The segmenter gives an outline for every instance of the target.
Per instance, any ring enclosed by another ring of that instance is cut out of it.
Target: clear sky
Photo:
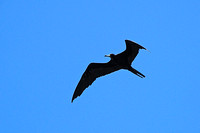
[[[194,0],[97,0],[4,0],[0,0],[0,7],[0,91],[0,132],[3,133],[200,133],[200,59],[200,0]],[[103,55],[112,53],[116,54],[122,52],[125,48],[125,39],[133,40],[151,51],[151,53],[141,49],[132,66],[147,77],[142,79],[127,71],[123,70],[119,71],[98,79],[79,97],[71,103],[72,95],[79,80],[89,63],[94,62],[106,62],[110,60]]]

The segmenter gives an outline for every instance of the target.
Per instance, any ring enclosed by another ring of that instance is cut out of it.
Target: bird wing
[[[138,44],[134,42],[129,40],[125,40],[126,44],[126,50],[116,56],[123,56],[123,58],[127,58],[130,65],[132,62],[135,58],[139,52],[139,49],[145,49],[145,48]]]
[[[82,76],[75,90],[73,95],[71,103],[74,99],[81,95],[86,88],[94,82],[96,78],[103,76],[107,74],[111,73],[120,69],[120,67],[116,65],[113,61],[109,61],[108,63],[90,63],[85,71]]]
[[[132,63],[132,62],[135,58],[139,52],[139,48],[137,43],[131,41],[127,41],[126,39],[125,43],[126,41],[126,48],[125,52],[127,53],[128,58],[128,62],[131,63]]]

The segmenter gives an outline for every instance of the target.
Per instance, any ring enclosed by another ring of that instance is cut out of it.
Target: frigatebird
[[[118,70],[123,69],[129,70],[131,72],[142,78],[146,77],[141,73],[132,67],[131,65],[133,61],[139,52],[139,49],[143,49],[148,50],[135,42],[129,40],[125,40],[126,46],[126,50],[121,53],[117,54],[118,55],[113,54],[105,55],[105,57],[110,57],[110,61],[106,63],[90,63],[85,71],[82,76],[74,92],[71,102],[73,102],[73,100],[82,94],[84,90],[92,84],[96,79],[97,78],[111,73]]]

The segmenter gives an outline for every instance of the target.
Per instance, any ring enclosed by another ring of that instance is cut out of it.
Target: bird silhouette
[[[139,49],[143,49],[147,50],[147,49],[140,45],[134,42],[129,40],[125,40],[126,46],[126,50],[116,55],[114,54],[105,55],[105,57],[110,57],[110,61],[106,63],[90,63],[85,71],[82,76],[74,92],[71,102],[73,102],[73,100],[82,94],[84,90],[92,84],[96,79],[97,78],[111,73],[118,70],[123,69],[128,70],[133,73],[142,78],[146,77],[141,73],[132,67],[131,65],[133,61],[139,52]]]

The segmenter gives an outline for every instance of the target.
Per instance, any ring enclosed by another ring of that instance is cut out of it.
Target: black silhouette
[[[105,63],[90,63],[87,68],[85,72],[83,74],[74,92],[71,103],[74,99],[81,95],[86,88],[94,82],[96,78],[97,78],[121,69],[125,69],[130,71],[140,77],[142,78],[146,77],[144,75],[135,69],[131,67],[132,62],[135,58],[137,55],[139,51],[139,49],[143,49],[148,50],[135,42],[129,40],[125,40],[126,44],[126,50],[119,54],[115,55],[113,54],[105,55],[105,57],[110,57],[111,59],[109,62]]]

